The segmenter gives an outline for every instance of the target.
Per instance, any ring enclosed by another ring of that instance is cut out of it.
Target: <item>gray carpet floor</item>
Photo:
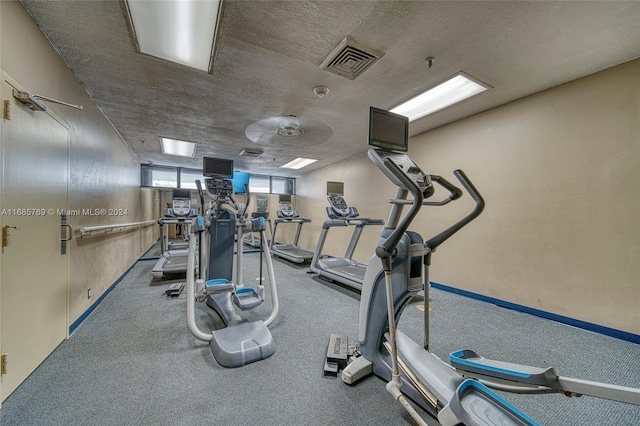
[[[207,345],[191,336],[186,327],[186,301],[184,293],[179,298],[167,298],[163,291],[176,280],[154,281],[150,273],[154,261],[140,261],[66,342],[62,343],[3,404],[0,414],[0,425],[331,425],[359,424],[372,426],[414,424],[403,408],[386,393],[383,381],[372,376],[352,386],[322,373],[329,333],[336,332],[347,334],[352,342],[357,338],[359,293],[307,273],[308,267],[274,259],[280,302],[280,314],[270,328],[278,348],[271,358],[233,370],[218,366]],[[539,366],[553,366],[562,375],[640,388],[640,346],[434,289],[432,293],[431,351],[446,360],[450,351],[470,347],[486,357]],[[500,393],[506,398],[543,425],[640,425],[640,407],[590,397],[568,398],[558,394],[526,396]],[[422,338],[422,312],[414,304],[407,307],[398,327],[416,339]],[[196,322],[205,331],[223,327],[220,318],[203,303],[196,306]],[[258,253],[245,254],[244,285],[253,285],[258,276]],[[249,320],[266,318],[270,310],[269,295],[261,307],[241,314]],[[436,420],[425,415],[429,425],[438,425]]]

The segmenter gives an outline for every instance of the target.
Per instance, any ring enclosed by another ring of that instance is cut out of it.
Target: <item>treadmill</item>
[[[303,263],[312,259],[314,255],[314,252],[300,248],[298,245],[301,229],[304,223],[309,223],[312,221],[307,218],[300,218],[298,212],[293,209],[290,201],[280,201],[279,206],[281,208],[277,212],[278,218],[274,220],[274,225],[270,246],[272,254],[296,263]],[[296,223],[297,227],[294,239],[292,244],[275,243],[278,224],[282,223]]]
[[[358,218],[360,212],[354,207],[349,207],[343,197],[338,195],[329,195],[327,198],[330,205],[326,210],[329,217],[323,224],[320,236],[310,266],[311,271],[331,280],[341,283],[361,291],[367,265],[358,262],[352,259],[353,254],[365,226],[372,225],[384,225],[384,220],[380,219]],[[335,257],[323,255],[322,251],[329,229],[335,227],[347,227],[349,226],[355,227],[347,249],[343,257]]]
[[[187,266],[187,262],[188,246],[183,248],[179,243],[172,243],[169,239],[168,233],[165,228],[167,224],[181,225],[183,234],[187,234],[193,218],[197,216],[197,209],[191,209],[191,197],[190,190],[186,189],[175,189],[173,192],[172,209],[165,209],[163,217],[158,220],[161,236],[161,256],[152,269],[152,274],[154,278],[160,279],[168,277],[173,277],[186,274]]]

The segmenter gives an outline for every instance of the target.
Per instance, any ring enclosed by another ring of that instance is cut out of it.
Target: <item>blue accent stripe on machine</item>
[[[462,382],[457,391],[460,396],[470,388],[482,393],[489,397],[517,415],[521,419],[526,421],[530,426],[539,426],[541,425],[525,413],[506,400],[486,386],[475,380],[471,379],[467,379]]]
[[[490,303],[494,304],[498,306],[526,313],[593,332],[622,340],[637,344],[640,344],[640,335],[635,334],[592,323],[552,313],[491,297],[430,281],[431,287],[437,289]]]
[[[480,369],[520,378],[530,378],[531,374],[524,373],[519,371],[505,369],[491,366],[484,364],[480,364],[461,357],[464,351],[460,350],[450,353],[450,360],[459,364],[472,367],[475,369]]]
[[[212,279],[208,280],[205,282],[205,286],[210,287],[216,285],[227,284],[230,282],[226,279],[222,278],[217,278],[219,279]]]

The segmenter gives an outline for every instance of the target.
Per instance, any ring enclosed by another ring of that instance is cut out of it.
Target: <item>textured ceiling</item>
[[[640,1],[588,2],[504,1],[225,1],[217,52],[212,75],[136,53],[120,1],[63,1],[23,0],[21,2],[142,163],[200,168],[203,155],[234,159],[235,169],[260,174],[295,176],[365,153],[369,105],[387,109],[462,70],[494,88],[489,91],[410,124],[410,133],[414,135],[607,68],[640,57]],[[384,56],[353,81],[319,68],[327,56],[347,36]],[[255,143],[246,138],[244,129],[259,121],[282,115],[296,115],[307,133],[297,138],[275,138]],[[162,155],[157,137],[161,136],[199,142],[195,160]],[[298,172],[278,167],[298,156],[321,160]],[[265,152],[257,158],[239,157],[242,148],[259,148]],[[328,86],[331,92],[321,99],[313,94],[314,86]],[[430,69],[424,58],[436,57]]]

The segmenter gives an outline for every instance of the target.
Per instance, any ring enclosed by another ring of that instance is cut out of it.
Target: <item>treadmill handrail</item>
[[[348,224],[350,225],[359,226],[380,225],[384,225],[385,223],[384,219],[378,219],[362,218],[358,218],[356,219],[347,219]]]
[[[328,228],[340,226],[345,227],[349,225],[348,221],[343,219],[326,219],[322,226],[322,229],[328,229]]]
[[[307,218],[278,218],[276,219],[275,219],[274,223],[307,223],[311,222],[311,219]]]
[[[372,225],[384,225],[385,223],[383,219],[356,218],[358,219],[327,219],[323,224],[322,229],[326,229],[331,227],[344,226],[353,226],[362,227]]]

